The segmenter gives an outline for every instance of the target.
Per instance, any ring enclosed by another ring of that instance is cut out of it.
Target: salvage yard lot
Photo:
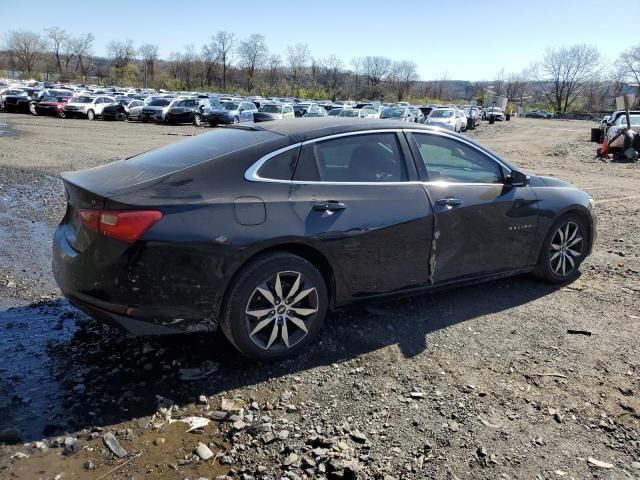
[[[330,315],[318,343],[300,358],[274,365],[255,364],[239,356],[220,335],[161,338],[129,338],[80,314],[61,299],[50,272],[51,235],[65,208],[64,191],[56,175],[65,170],[87,168],[186,138],[206,130],[192,127],[75,120],[0,114],[0,124],[8,123],[8,135],[0,135],[0,359],[0,439],[14,443],[0,448],[0,478],[83,478],[95,479],[124,463],[104,447],[102,435],[111,430],[132,460],[107,478],[211,478],[231,472],[275,479],[291,472],[290,478],[490,478],[640,478],[640,166],[594,160],[594,144],[589,143],[590,122],[528,119],[482,125],[470,135],[528,171],[569,180],[593,195],[599,220],[595,252],[584,262],[580,279],[560,289],[525,276],[367,307],[353,308]],[[166,423],[166,417],[211,416],[222,408],[222,400],[237,397],[245,404],[242,423],[212,421],[198,433],[185,433],[186,423]],[[199,442],[209,445],[216,457],[206,462],[191,460]],[[81,451],[65,456],[59,444],[66,437],[76,438]],[[186,369],[197,369],[207,377],[189,381]],[[29,458],[11,457],[19,451]]]

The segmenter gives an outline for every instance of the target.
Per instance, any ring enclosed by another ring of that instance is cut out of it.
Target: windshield
[[[167,106],[171,103],[171,99],[166,99],[162,98],[160,99],[156,99],[152,101],[147,105],[152,106],[160,106],[162,107]]]
[[[74,103],[90,103],[92,102],[94,98],[92,97],[85,96],[81,96],[71,100]]]
[[[632,126],[640,126],[640,115],[630,115],[630,121]],[[617,122],[618,125],[622,125],[625,126],[627,125],[626,116],[627,115],[623,115],[621,116],[620,116]]]
[[[343,109],[343,110],[339,112],[338,116],[341,117],[358,117],[359,113],[359,111],[350,109]]]
[[[394,118],[401,117],[405,114],[405,110],[401,108],[390,108],[392,109],[388,109],[383,112],[382,116],[386,118]]]
[[[342,109],[337,108],[339,109],[333,109],[328,112],[328,116],[338,116],[342,110]]]
[[[239,105],[238,103],[232,102],[225,102],[221,104],[221,109],[229,111],[236,110],[238,109]]]
[[[268,105],[263,105],[259,110],[260,112],[273,113],[281,113],[282,111],[282,106],[273,104],[266,104]]]
[[[454,111],[452,110],[433,110],[430,115],[431,118],[449,118],[454,116]]]

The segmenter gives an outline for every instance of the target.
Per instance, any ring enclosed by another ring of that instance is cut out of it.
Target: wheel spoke
[[[290,309],[299,315],[306,316],[310,315],[317,312],[319,310],[316,308],[308,308],[290,307]]]
[[[276,276],[275,291],[276,297],[277,295],[277,300],[282,300],[283,296],[282,291],[282,285],[281,281],[280,274],[279,272]]]
[[[558,273],[560,269],[562,261],[562,256],[560,256],[557,260],[556,265],[553,269],[555,273]]]
[[[581,254],[582,253],[575,250],[569,248],[568,247],[566,251],[570,253],[572,256],[577,258],[580,257]]]
[[[259,322],[250,334],[250,336],[252,336],[267,326],[270,322],[274,321],[274,317],[270,317],[266,319]]]
[[[269,349],[277,338],[278,330],[278,326],[277,322],[274,322],[274,324],[272,332],[268,342],[265,349]]]
[[[562,274],[563,276],[566,275],[566,254],[565,256],[563,253],[561,262],[562,266]]]
[[[283,322],[281,332],[282,339],[287,348],[289,348],[289,341],[287,323],[285,318],[284,324]]]
[[[566,242],[569,238],[569,236],[571,224],[570,222],[566,224],[564,239]]]
[[[553,251],[554,250],[559,251],[561,247],[561,245],[559,244],[550,243],[552,244],[550,245]]]
[[[575,238],[578,232],[578,226],[574,224],[574,228],[572,234],[567,238],[567,242],[569,242]]]
[[[296,317],[288,316],[287,318],[297,327],[306,333],[308,333],[308,330],[306,325],[303,320]]]
[[[268,313],[274,310],[270,308],[268,309],[250,310],[246,310],[246,314],[253,316],[257,318],[260,318],[264,316],[270,314]]]
[[[300,287],[301,278],[301,274],[299,272],[298,275],[294,283],[289,291],[287,296],[285,300],[289,300],[292,296],[296,294],[296,293]]]
[[[579,236],[575,238],[567,244],[567,248],[569,248],[575,245],[580,242],[582,242],[583,238],[580,236]]]
[[[560,243],[564,243],[564,234],[562,228],[559,228],[557,232],[558,235],[560,240]]]
[[[557,258],[557,257],[561,255],[561,253],[562,252],[558,251],[556,252],[551,256],[550,260],[551,262]]]
[[[270,291],[260,287],[258,287],[257,290],[266,300],[270,302],[272,306],[275,306],[275,300],[273,295]]]
[[[313,287],[305,290],[303,290],[297,294],[295,298],[291,301],[291,305],[295,305],[296,304],[306,297],[313,291],[316,289]]]
[[[573,269],[575,265],[574,259],[573,259],[571,255],[565,254],[567,260],[570,265],[571,269]]]

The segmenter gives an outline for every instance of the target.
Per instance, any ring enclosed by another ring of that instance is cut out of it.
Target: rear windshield
[[[156,99],[147,104],[150,106],[167,106],[171,103],[171,99]]]
[[[435,118],[444,118],[453,117],[454,115],[454,111],[452,110],[434,110],[430,113],[430,117]]]
[[[127,160],[128,164],[143,168],[153,175],[161,175],[192,166],[217,157],[279,137],[279,135],[272,132],[261,130],[249,130],[241,128],[223,128],[215,131],[199,135],[191,139],[137,155]]]

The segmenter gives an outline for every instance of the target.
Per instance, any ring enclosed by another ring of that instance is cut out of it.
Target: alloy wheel
[[[30,113],[33,115],[38,115],[38,113],[36,109],[36,105],[35,103],[31,103],[29,107]]]
[[[578,267],[582,256],[584,247],[584,239],[579,225],[575,222],[571,221],[567,221],[559,226],[552,237],[549,248],[549,266],[554,274],[561,277],[571,276]]]
[[[293,347],[307,336],[310,324],[314,319],[319,310],[318,292],[315,286],[299,272],[293,271],[282,271],[277,273],[257,286],[250,296],[245,309],[245,324],[249,337],[255,345],[265,350],[274,351],[282,351]]]

